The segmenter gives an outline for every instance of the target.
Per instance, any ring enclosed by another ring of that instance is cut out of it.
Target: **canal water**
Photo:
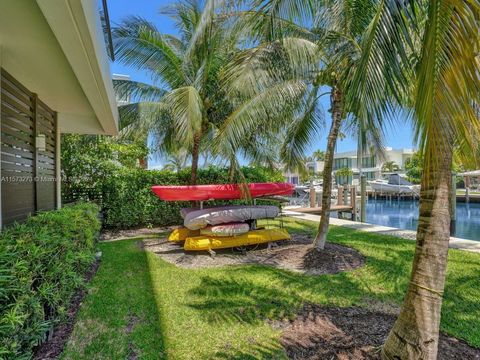
[[[418,221],[419,204],[418,200],[402,200],[394,199],[390,200],[384,199],[368,199],[366,212],[367,214],[367,222],[369,223],[403,229],[416,230]],[[467,239],[480,241],[480,203],[457,203],[457,218],[455,232],[453,236]]]

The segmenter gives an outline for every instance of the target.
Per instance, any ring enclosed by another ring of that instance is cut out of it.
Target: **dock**
[[[300,208],[295,208],[290,210],[301,213],[314,214],[320,214],[323,208],[319,207],[304,207]],[[332,203],[330,210],[330,211],[337,212],[351,212],[353,208],[349,205],[333,205]]]
[[[330,208],[330,212],[337,212],[340,214],[347,214],[352,220],[356,220],[357,215],[356,206],[357,193],[356,186],[338,186],[338,195],[337,199],[336,204],[332,203]],[[317,199],[315,191],[310,191],[310,206],[308,207],[290,208],[290,210],[301,213],[310,214],[320,214],[322,210],[321,206],[321,199]]]

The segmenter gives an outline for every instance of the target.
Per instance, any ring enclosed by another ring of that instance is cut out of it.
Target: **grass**
[[[400,304],[408,282],[415,242],[382,235],[369,234],[339,227],[332,227],[328,240],[356,248],[367,257],[366,265],[352,272],[320,276],[308,276],[263,266],[239,266],[199,270],[182,269],[165,262],[153,253],[142,251],[136,239],[100,244],[103,254],[102,265],[89,287],[89,293],[80,311],[74,331],[63,355],[63,359],[125,359],[134,354],[141,359],[284,359],[284,354],[279,343],[280,331],[269,325],[273,321],[293,317],[303,302],[341,306],[364,305],[380,302]],[[473,346],[480,347],[480,276],[480,255],[456,250],[450,250],[445,296],[442,314],[442,330],[453,336],[463,339]],[[315,230],[315,223],[288,219],[286,225],[289,231],[312,234]]]

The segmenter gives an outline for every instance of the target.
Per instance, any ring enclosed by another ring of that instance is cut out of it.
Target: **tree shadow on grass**
[[[262,359],[275,360],[286,359],[287,357],[284,350],[277,341],[268,341],[263,344],[253,344],[247,349],[234,349],[222,350],[215,353],[213,359],[218,360],[257,360]]]
[[[360,301],[359,295],[362,296],[362,291],[355,282],[344,273],[333,275],[312,277],[292,273],[287,271],[261,266],[248,266],[237,270],[234,274],[220,278],[206,275],[202,277],[199,285],[189,291],[191,302],[187,305],[202,312],[209,322],[241,323],[256,324],[269,320],[278,320],[293,318],[304,302],[313,300],[311,295],[321,294],[321,301],[326,303],[347,304]]]
[[[389,303],[400,303],[407,288],[413,253],[413,247],[398,243],[396,239],[381,238],[373,240],[366,252],[366,266],[350,272],[343,272],[333,275],[309,276],[261,265],[246,266],[225,270],[225,276],[203,276],[198,286],[190,290],[190,306],[202,312],[209,322],[243,322],[251,324],[268,320],[278,320],[293,317],[304,302],[312,302],[340,306],[363,305],[373,299]],[[338,243],[355,247],[355,243],[364,245],[368,237],[360,236],[352,240],[352,244],[344,239],[352,234],[341,230],[336,233],[342,241]]]
[[[89,285],[89,290],[81,309],[73,332],[63,354],[63,358],[67,359],[78,358],[88,359],[99,358],[136,358],[141,355],[147,358],[166,359],[164,353],[166,346],[165,333],[161,320],[161,314],[158,310],[155,302],[154,287],[149,273],[147,255],[134,240],[126,240],[99,244],[103,254],[99,270]]]

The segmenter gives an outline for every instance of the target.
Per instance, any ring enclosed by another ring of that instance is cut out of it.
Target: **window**
[[[351,159],[347,158],[338,158],[334,160],[334,170],[337,170],[343,168],[351,168]]]
[[[361,161],[363,169],[364,168],[372,168],[376,166],[375,156],[369,156],[367,157],[362,157],[362,161]]]

